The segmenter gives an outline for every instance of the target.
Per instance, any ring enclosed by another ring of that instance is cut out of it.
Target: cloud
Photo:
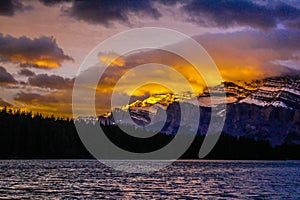
[[[17,73],[20,75],[30,77],[30,76],[34,76],[35,74],[35,73],[27,69],[22,69]]]
[[[51,115],[53,114],[57,116],[64,116],[71,117],[72,115],[72,91],[70,90],[60,90],[58,91],[51,92],[47,93],[27,92],[25,92],[21,91],[14,96],[14,100],[20,105],[22,105],[22,108],[25,108],[33,112],[38,112],[42,113],[46,115]]]
[[[73,87],[74,79],[64,78],[60,76],[56,75],[38,74],[40,75],[37,75],[29,77],[28,81],[30,85],[39,87],[43,88],[58,89],[69,89]]]
[[[205,0],[176,0],[172,1],[164,0],[147,0],[139,1],[135,0],[131,1],[121,0],[103,0],[99,1],[95,0],[88,1],[74,0],[70,7],[62,6],[62,12],[67,15],[90,23],[100,24],[108,27],[112,25],[116,22],[122,23],[130,26],[133,16],[140,18],[149,17],[154,19],[158,19],[163,16],[160,9],[160,4],[186,16],[188,21],[199,24],[200,26],[213,27],[221,27],[226,28],[238,26],[247,26],[255,28],[266,29],[275,28],[279,25],[299,29],[300,19],[300,8],[297,2],[280,0],[276,1],[236,0],[213,0],[209,1]],[[64,2],[70,2],[70,0],[42,0],[44,5],[51,6]]]
[[[271,76],[275,76],[290,73],[295,73],[290,70],[297,68],[297,64],[300,59],[300,30],[277,29],[273,29],[267,32],[256,30],[247,30],[229,33],[218,33],[195,36],[194,39],[204,46],[217,65],[224,80],[232,81],[239,80],[250,81],[256,79],[260,79]],[[115,84],[130,70],[136,66],[148,63],[160,63],[170,67],[176,70],[189,81],[191,85],[196,92],[201,93],[206,84],[200,74],[196,71],[192,65],[182,58],[171,53],[159,50],[144,51],[134,52],[126,56],[121,57],[124,61],[125,65],[121,67],[115,67],[111,66],[106,69],[99,83],[99,87],[97,88],[97,92],[110,94],[115,88]],[[118,91],[130,95],[132,83],[143,82],[149,78],[155,80],[159,78],[163,81],[167,81],[172,85],[175,83],[179,84],[173,76],[163,70],[149,71],[149,74],[145,69],[145,74],[132,74]],[[95,74],[97,74],[101,67],[96,67],[81,74],[81,78],[87,80]],[[145,89],[138,95],[158,93],[163,90],[159,87],[150,85],[152,86]],[[204,75],[208,85],[218,84],[214,77],[210,77],[209,73]],[[197,64],[204,70],[209,71],[201,62]],[[181,44],[174,44],[171,48],[180,48]],[[287,67],[288,63],[294,66]],[[290,61],[288,62],[277,62],[279,61]]]
[[[110,95],[115,90],[119,93],[123,93],[131,96],[137,82],[145,84],[145,80],[152,80],[153,84],[151,84],[146,87],[139,88],[139,92],[135,93],[138,95],[161,93],[167,92],[165,87],[154,84],[156,82],[164,83],[168,82],[169,87],[178,84],[178,77],[174,75],[174,71],[170,71],[163,69],[159,66],[149,66],[149,71],[145,70],[145,73],[139,73],[142,71],[134,72],[136,71],[128,72],[132,69],[140,65],[152,63],[160,63],[170,67],[176,70],[184,76],[188,80],[191,82],[193,88],[198,92],[202,92],[203,87],[204,85],[203,80],[194,68],[184,59],[169,52],[160,50],[149,50],[147,51],[143,50],[134,52],[128,55],[122,56],[122,64],[118,65],[123,67],[116,67],[116,65],[110,65],[103,73],[97,88],[97,93],[103,93]],[[88,85],[90,79],[101,72],[102,67],[92,67],[85,71],[84,71],[78,76],[83,84]],[[116,90],[115,85],[122,77],[125,78]],[[176,87],[186,91],[187,86]],[[115,57],[119,57],[115,53],[111,53]]]
[[[117,22],[129,25],[130,23],[130,17],[133,15],[141,17],[148,17],[156,19],[162,16],[157,9],[153,5],[151,1],[140,1],[134,0],[130,1],[124,0],[103,0],[99,1],[97,0],[83,1],[79,0],[74,2],[70,8],[65,8],[64,13],[79,20],[82,20],[90,23],[94,23],[103,25],[107,27],[111,26],[115,22]]]
[[[58,103],[58,101],[54,96],[50,95],[43,95],[35,93],[29,93],[21,92],[16,94],[14,100],[25,103],[29,104],[38,105],[43,105],[51,103]]]
[[[7,106],[8,107],[12,105],[1,98],[0,99],[0,107],[2,107]]]
[[[99,60],[103,62],[107,65],[113,66],[122,67],[126,64],[125,61],[124,57],[122,56],[117,55],[117,54],[112,52],[108,53],[102,53],[102,52],[98,54],[99,58]]]
[[[296,60],[277,60],[273,61],[273,63],[279,65],[284,66],[290,69],[298,71],[300,70],[300,59]]]
[[[237,1],[229,0],[214,0],[210,1],[200,0],[193,0],[188,3],[185,3],[182,7],[183,11],[188,14],[190,21],[206,26],[222,27],[226,28],[234,26],[248,26],[256,28],[267,29],[276,27],[279,24],[283,24],[287,26],[294,26],[300,22],[300,9],[284,2],[285,1],[263,1],[263,2],[247,0],[241,0]]]
[[[12,75],[8,72],[7,71],[4,67],[0,66],[0,84],[2,85],[13,84],[17,83],[17,82]]]
[[[0,59],[2,62],[6,61],[20,63],[21,66],[26,67],[51,68],[56,68],[60,67],[63,61],[74,60],[69,56],[64,54],[63,50],[60,48],[53,37],[48,37],[44,36],[37,38],[31,39],[25,36],[18,38],[13,37],[9,35],[4,35],[0,33]]]
[[[5,1],[0,1],[0,15],[5,16],[12,16],[14,15],[16,11],[22,11],[24,8],[23,4],[18,0],[3,0]]]
[[[238,79],[241,80],[258,79],[270,76],[275,76],[290,73],[292,68],[295,70],[296,66],[287,67],[286,65],[292,62],[279,63],[278,60],[284,60],[295,61],[299,60],[300,50],[300,30],[275,29],[268,32],[264,32],[257,30],[233,32],[231,33],[225,33],[207,34],[194,37],[205,48],[215,61],[225,79],[234,80]]]
[[[70,2],[73,0],[38,0],[41,2],[45,5],[48,6],[54,6],[54,5],[66,2]]]

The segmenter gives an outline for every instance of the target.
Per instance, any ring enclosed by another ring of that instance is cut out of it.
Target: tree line
[[[83,145],[78,135],[73,119],[63,118],[59,118],[52,116],[44,116],[41,114],[34,114],[20,110],[14,111],[10,109],[3,108],[0,112],[0,159],[94,159]],[[257,140],[244,137],[237,137],[231,136],[223,132],[216,145],[205,159],[300,159],[300,145],[287,145],[273,146],[267,141]],[[144,153],[154,151],[161,148],[173,140],[176,135],[160,133],[146,139],[140,138],[136,138],[125,133],[116,125],[102,126],[101,127],[112,143],[128,151],[139,153]],[[198,159],[198,153],[205,136],[197,134],[192,143],[185,153],[180,157],[183,159]],[[87,130],[91,129],[96,124],[82,122],[78,122],[80,127]],[[137,129],[134,127],[127,127],[126,130],[130,129],[140,134],[151,134],[142,129]],[[181,137],[192,137],[187,134]]]

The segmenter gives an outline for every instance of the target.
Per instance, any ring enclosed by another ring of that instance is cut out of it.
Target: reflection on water
[[[0,199],[49,198],[63,198],[61,199],[76,198],[118,198],[122,199],[143,198],[147,197],[147,199],[168,198],[172,199],[176,198],[191,199],[199,198],[210,199],[229,199],[233,198],[252,199],[269,199],[280,198],[300,199],[300,161],[179,161],[174,163],[163,170],[149,174],[132,174],[117,172],[105,166],[97,161],[45,160],[17,160],[12,161],[4,160],[0,162]]]

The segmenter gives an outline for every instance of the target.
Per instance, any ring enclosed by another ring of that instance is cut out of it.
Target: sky
[[[99,44],[115,34],[135,28],[152,27],[158,27],[172,29],[188,35],[202,45],[217,65],[224,81],[235,81],[239,80],[248,81],[289,74],[298,74],[300,67],[300,2],[296,0],[281,1],[231,0],[145,0],[141,1],[107,0],[93,1],[51,0],[30,1],[8,0],[0,2],[0,107],[4,106],[51,115],[68,117],[72,116],[72,91],[74,82],[79,72],[80,65],[88,54]],[[136,90],[129,89],[131,82],[139,82],[150,76],[147,72],[141,75],[129,74],[121,87],[115,89],[115,85],[123,75],[138,65],[154,62],[166,65],[182,74],[189,82],[198,95],[206,86],[201,77],[187,61],[171,53],[159,50],[138,51],[125,55],[117,55],[118,59],[112,60],[116,52],[98,52],[99,60],[110,64],[96,89],[97,113],[107,112],[111,109],[110,100],[112,92],[116,92],[120,99],[130,96],[132,100],[145,98],[152,94],[169,92],[168,88],[155,85],[145,85]],[[160,77],[166,82],[184,91],[183,86],[176,83],[174,76],[163,69],[155,68],[151,71],[151,77]],[[97,66],[81,73],[92,74],[104,66]],[[82,109],[86,111],[81,113],[88,115],[84,97],[82,97]]]

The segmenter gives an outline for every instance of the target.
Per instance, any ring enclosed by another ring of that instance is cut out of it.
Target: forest
[[[3,108],[0,112],[0,159],[93,159],[93,157],[87,150],[82,143],[78,135],[73,119],[44,116],[41,114]],[[269,160],[275,160],[300,159],[300,145],[288,145],[272,146],[268,141],[264,141],[243,137],[235,137],[223,132],[216,145],[205,159],[253,159],[258,160],[262,159]],[[146,139],[133,137],[126,134],[116,125],[102,126],[101,127],[110,141],[122,149],[133,152],[142,153],[154,151],[168,144],[175,136],[170,134],[160,133]],[[205,136],[197,134],[192,143],[185,153],[181,157],[181,159],[197,159],[200,147]],[[83,128],[90,128],[96,125],[91,123],[87,124],[83,122],[79,122],[79,126]],[[127,127],[142,134],[143,130]],[[191,137],[189,134],[183,137]]]

